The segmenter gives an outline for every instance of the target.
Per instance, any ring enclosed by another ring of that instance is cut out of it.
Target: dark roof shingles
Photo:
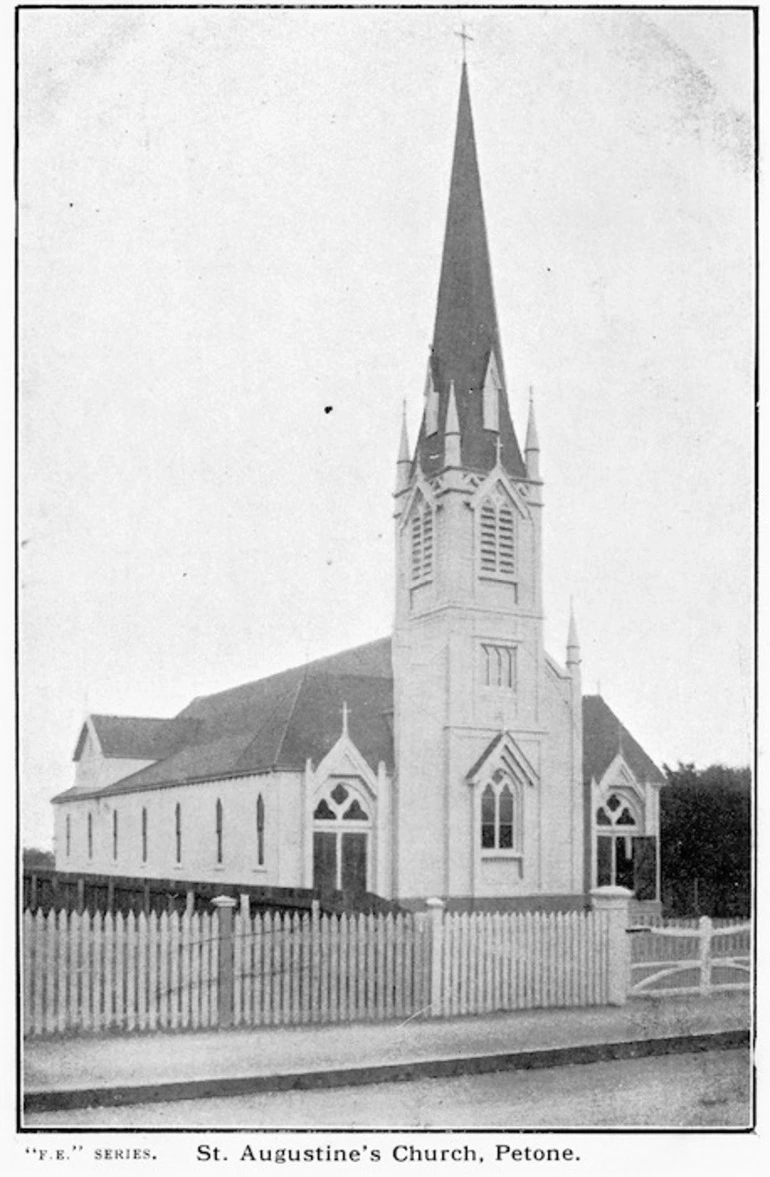
[[[593,778],[599,781],[620,750],[638,781],[664,782],[665,778],[656,765],[620,721],[601,696],[583,696],[583,768],[584,780],[589,781]]]
[[[104,795],[193,781],[279,769],[301,771],[309,757],[317,765],[331,749],[342,732],[342,706],[347,703],[350,738],[374,771],[382,761],[390,772],[394,771],[391,640],[387,638],[213,695],[195,698],[174,720],[126,719],[121,726],[120,717],[95,717],[111,748],[136,749],[141,745],[128,739],[141,733],[143,750],[162,748],[164,739],[172,745],[165,758],[99,791]],[[640,780],[663,781],[663,775],[599,695],[583,698],[584,777],[601,777],[618,752],[620,731],[623,751],[630,768]],[[59,798],[83,794],[66,790]]]

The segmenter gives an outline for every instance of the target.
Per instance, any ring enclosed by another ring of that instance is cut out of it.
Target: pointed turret
[[[580,649],[574,613],[574,609],[571,600],[570,607],[570,617],[567,642],[567,655],[566,664],[568,669],[579,666],[581,661],[580,653]]]
[[[486,473],[495,466],[498,429],[503,445],[503,465],[512,477],[526,478],[526,470],[510,417],[496,313],[466,66],[463,62],[449,200],[430,371],[438,402],[438,433],[445,429],[450,387],[454,384],[457,411],[461,434],[462,467]],[[425,420],[417,445],[416,457],[425,473],[437,473],[441,468],[445,450],[431,434],[432,421]],[[499,409],[496,421],[489,411],[494,401],[491,383],[497,387]]]
[[[408,488],[411,465],[406,416],[406,405],[404,401],[402,420],[402,426],[399,450],[397,461],[397,474],[395,495],[399,495]]]
[[[536,426],[533,393],[531,385],[530,387],[529,412],[525,448],[526,465],[528,477],[533,480],[538,480],[540,476],[539,465],[539,455],[540,449]]]
[[[450,386],[445,428],[445,450],[444,463],[446,467],[461,467],[461,438],[454,386],[453,382]]]

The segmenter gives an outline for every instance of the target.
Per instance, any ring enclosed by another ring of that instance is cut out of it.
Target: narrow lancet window
[[[258,866],[264,866],[264,839],[265,811],[263,798],[261,794],[257,797],[256,814],[257,838],[257,860]]]
[[[182,827],[181,804],[177,803],[175,807],[175,860],[177,864],[181,864],[182,856]]]
[[[220,798],[216,800],[215,814],[216,846],[216,864],[221,865],[223,861],[223,808]]]

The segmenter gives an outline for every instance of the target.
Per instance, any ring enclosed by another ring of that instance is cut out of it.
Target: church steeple
[[[423,424],[415,455],[425,473],[433,474],[442,468],[445,447],[441,443],[447,415],[450,386],[454,385],[461,440],[462,466],[485,473],[494,467],[500,437],[503,467],[515,478],[526,478],[527,474],[510,417],[496,313],[466,66],[463,62],[446,228],[430,366],[432,379],[438,398],[438,436]],[[492,379],[498,384],[499,411],[491,421],[484,413],[485,386]]]

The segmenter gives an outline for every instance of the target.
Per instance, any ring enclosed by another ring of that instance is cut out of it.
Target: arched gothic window
[[[489,495],[482,503],[479,518],[479,569],[481,576],[512,581],[515,577],[515,529],[514,510],[508,498],[498,490]]]
[[[630,802],[620,794],[613,792],[596,810],[595,819],[597,834],[596,844],[597,886],[607,885],[622,886],[634,890],[634,843],[640,831],[636,815]]]
[[[88,812],[87,821],[87,848],[88,858],[91,859],[93,855],[93,815]]]
[[[70,858],[71,850],[71,815],[67,814],[66,816],[65,829],[66,851],[66,857]]]
[[[215,809],[216,856],[216,861],[217,865],[221,865],[223,861],[223,807],[220,799],[217,799]]]
[[[113,811],[113,827],[112,831],[113,851],[113,860],[117,861],[118,855],[119,820],[118,812],[116,808]]]
[[[264,841],[265,809],[262,794],[258,795],[256,806],[257,853],[257,860],[258,866],[264,866]]]
[[[313,813],[313,887],[319,891],[340,890],[354,893],[367,891],[369,850],[372,821],[367,798],[358,795],[349,782],[338,781],[317,803]]]
[[[146,864],[148,855],[148,813],[146,808],[142,808],[141,815],[141,862]]]
[[[481,796],[481,851],[505,850],[520,854],[522,849],[522,827],[523,823],[522,798],[522,791],[519,783],[506,777],[499,769],[484,789]]]
[[[181,803],[175,804],[175,860],[177,864],[181,864],[182,858],[182,828]]]
[[[428,581],[433,577],[434,557],[434,520],[432,507],[420,494],[415,502],[411,519],[411,577],[413,585]]]

